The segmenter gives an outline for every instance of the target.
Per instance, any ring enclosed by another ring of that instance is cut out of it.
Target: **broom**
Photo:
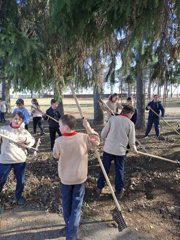
[[[116,207],[115,209],[116,209],[117,216],[118,226],[119,231],[121,231],[126,228],[127,228],[127,226],[121,212],[121,208],[114,193],[113,189],[110,182],[107,174],[105,170],[98,152],[97,148],[95,148],[94,151],[99,163],[105,178],[108,185],[111,191],[111,193],[113,197]],[[81,118],[84,119],[84,117],[81,109],[76,96],[72,86],[71,84],[69,85],[73,95],[75,101],[80,114]]]
[[[166,121],[163,119],[162,120],[170,127],[179,135],[180,135],[180,133]],[[160,118],[160,116],[149,106],[151,111],[155,114]]]

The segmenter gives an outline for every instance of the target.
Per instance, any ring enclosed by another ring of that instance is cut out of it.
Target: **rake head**
[[[116,216],[116,217],[115,221],[116,220],[118,224],[118,229],[120,232],[124,230],[123,229],[127,228],[127,226],[123,217],[121,211],[120,212],[116,206],[115,211],[116,212],[114,212]]]

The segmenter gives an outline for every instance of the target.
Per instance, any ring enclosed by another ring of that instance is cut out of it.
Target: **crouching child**
[[[6,136],[11,138],[12,140],[17,142],[17,144],[5,138],[0,136],[1,147],[0,162],[0,192],[1,192],[9,173],[11,170],[13,168],[17,183],[16,186],[15,197],[16,195],[17,204],[20,205],[24,204],[23,194],[25,174],[27,151],[23,146],[22,148],[20,144],[25,144],[28,146],[33,146],[35,142],[35,140],[27,130],[23,128],[20,128],[20,126],[23,122],[24,121],[24,117],[23,113],[17,111],[12,114],[11,121],[10,125],[4,126],[0,128],[0,134],[2,134]]]
[[[99,134],[93,130],[90,126],[87,120],[83,120],[83,124],[88,134],[82,133],[76,133],[75,130],[76,124],[76,120],[74,116],[67,114],[62,116],[59,122],[60,127],[60,131],[62,134],[62,136],[55,140],[55,143],[53,152],[53,156],[59,159],[58,166],[58,171],[62,184],[62,195],[63,213],[66,226],[67,229],[66,240],[71,240],[69,239],[77,240],[77,233],[79,225],[81,213],[81,208],[85,191],[85,182],[87,178],[88,168],[88,150],[100,144]]]

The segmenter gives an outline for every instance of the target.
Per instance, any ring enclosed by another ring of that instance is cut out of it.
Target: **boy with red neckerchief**
[[[135,128],[134,123],[130,120],[134,113],[134,108],[131,106],[124,106],[120,115],[111,117],[108,122],[103,129],[101,133],[101,138],[104,144],[103,153],[103,165],[108,175],[112,160],[116,161],[115,162],[115,170],[116,174],[115,179],[115,188],[116,192],[115,193],[118,199],[120,199],[123,193],[124,181],[123,182],[124,174],[124,163],[126,152],[127,145],[129,144],[133,152],[137,154],[137,150],[135,144]],[[97,182],[96,193],[100,194],[105,185],[105,179],[101,169],[100,171],[99,178]]]
[[[76,123],[76,119],[71,115],[67,114],[62,116],[59,122],[60,128],[59,127],[62,136],[56,139],[54,144],[53,155],[54,157],[59,159],[58,166],[58,173],[61,180],[62,186],[62,195],[63,213],[66,226],[67,229],[66,240],[77,239],[77,233],[79,225],[81,213],[81,208],[85,191],[85,182],[87,178],[88,166],[88,150],[98,145],[100,141],[98,133],[93,130],[85,119],[83,120],[83,124],[88,134],[80,133],[75,132]]]
[[[0,136],[1,147],[0,162],[0,192],[2,191],[3,185],[4,185],[8,175],[12,168],[13,168],[14,172],[17,182],[15,194],[17,201],[18,205],[22,205],[24,204],[24,200],[22,196],[23,194],[25,174],[27,151],[25,148],[20,146],[20,144],[25,144],[28,146],[33,146],[35,142],[35,140],[27,130],[23,128],[20,128],[20,126],[24,120],[24,116],[23,113],[17,111],[12,114],[11,121],[10,125],[4,126],[0,128],[0,133],[8,137],[17,142],[17,144]]]

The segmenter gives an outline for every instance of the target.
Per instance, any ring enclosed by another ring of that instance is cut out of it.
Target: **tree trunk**
[[[60,111],[62,117],[64,114],[64,110],[62,96],[62,85],[60,81],[58,80],[56,80],[55,83],[54,94],[54,98],[59,102],[58,107]]]
[[[141,50],[141,46],[139,46],[138,51],[136,56],[137,70],[136,83],[137,81],[137,102],[138,116],[136,125],[138,129],[141,129],[145,127],[145,102],[144,87],[144,83],[142,75],[142,69],[141,54],[140,56]]]
[[[173,97],[172,84],[171,85],[171,99]]]
[[[8,80],[4,77],[3,76],[2,83],[2,99],[6,101],[6,104],[7,102],[10,106],[10,91],[7,81]],[[9,113],[11,112],[11,107],[8,107],[7,105],[6,112]]]
[[[131,86],[129,82],[128,84],[128,97],[130,97],[131,93]]]
[[[98,102],[96,101],[99,100],[101,97],[102,99],[102,87],[97,85],[97,83],[95,83],[95,85],[93,89],[93,93],[94,105],[94,117],[93,124],[97,125],[105,123],[104,122],[104,116],[103,112],[100,107]]]
[[[98,102],[96,101],[99,100],[102,96],[102,92],[103,94],[102,87],[102,81],[103,83],[102,76],[101,62],[100,55],[100,51],[99,49],[93,57],[92,56],[94,78],[96,79],[96,81],[93,90],[94,109],[94,117],[93,124],[98,125],[103,124],[104,122],[104,115],[102,109],[100,107]]]
[[[149,78],[148,91],[148,99],[150,102],[151,98],[151,80]]]

